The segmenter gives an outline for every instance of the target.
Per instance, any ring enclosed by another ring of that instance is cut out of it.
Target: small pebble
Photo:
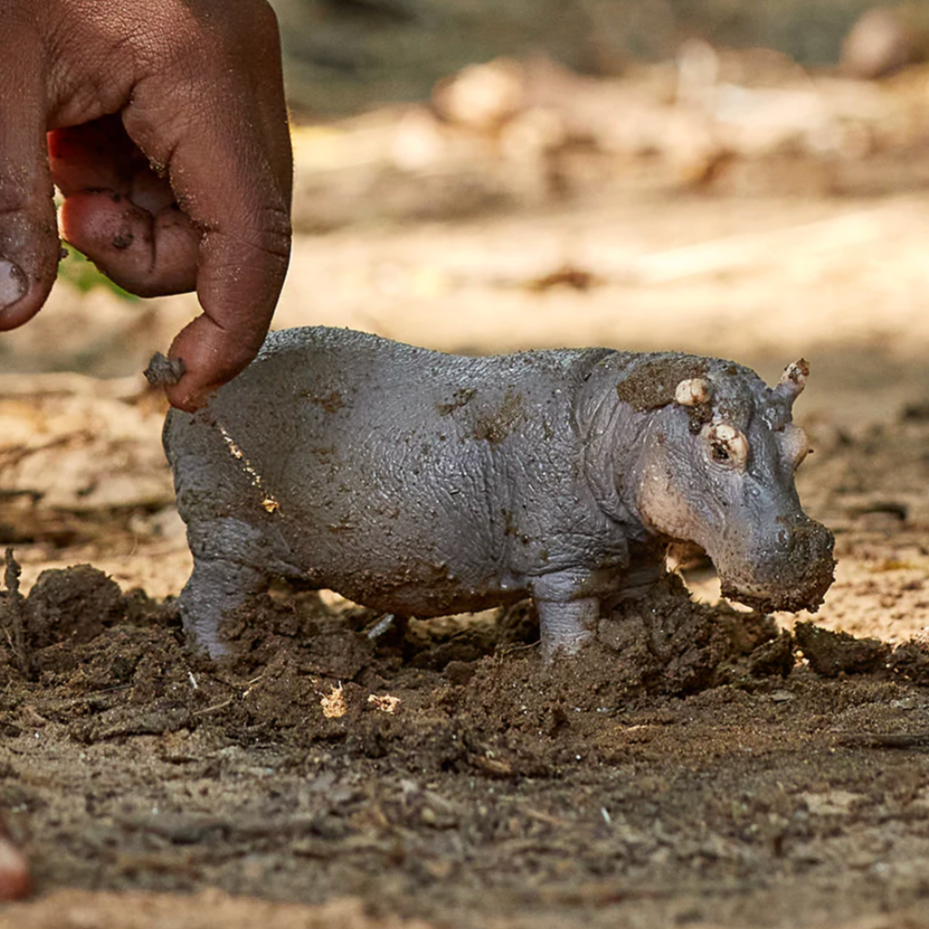
[[[153,387],[166,386],[171,386],[178,383],[186,372],[186,366],[181,358],[169,359],[163,354],[159,352],[153,356],[144,372],[145,377]]]

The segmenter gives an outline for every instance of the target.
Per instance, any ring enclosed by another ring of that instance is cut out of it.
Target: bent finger
[[[129,292],[145,297],[192,291],[196,286],[198,257],[201,234],[175,204],[153,215],[124,196],[108,191],[86,191],[66,198],[60,212],[61,225],[65,240],[80,250],[109,278]]]
[[[137,167],[144,167],[147,163],[126,133],[118,113],[75,126],[59,128],[49,132],[47,137],[50,167],[54,183],[65,197],[89,189],[105,189],[128,195],[132,176]]]
[[[65,198],[59,213],[63,236],[98,266],[111,280],[138,296],[156,296],[195,289],[200,233],[178,207],[168,180],[153,173],[143,153],[129,140],[118,114],[48,134],[52,176]]]
[[[264,21],[263,59],[256,63],[256,70],[220,95],[205,96],[200,88],[166,88],[154,78],[137,85],[132,104],[122,116],[130,136],[151,159],[167,165],[173,189],[183,209],[201,232],[196,290],[204,313],[177,338],[170,354],[183,358],[188,372],[167,394],[172,403],[189,409],[202,404],[210,392],[237,373],[256,355],[269,326],[286,271],[290,253],[290,207],[292,163],[286,109],[283,98],[276,21]],[[179,112],[176,99],[186,93],[187,105]],[[154,132],[154,128],[174,125],[174,133]],[[229,71],[220,58],[215,65],[225,76]]]
[[[286,257],[268,254],[261,248],[246,246],[239,240],[214,231],[201,248],[202,264],[197,290],[204,312],[189,324],[175,339],[168,356],[184,360],[186,372],[177,384],[166,388],[168,399],[174,406],[192,411],[205,403],[211,393],[242,370],[255,357],[265,338],[286,270]],[[236,293],[236,281],[242,282],[243,294]],[[209,269],[209,275],[203,275],[203,265]],[[209,312],[208,307],[218,308],[219,312]]]

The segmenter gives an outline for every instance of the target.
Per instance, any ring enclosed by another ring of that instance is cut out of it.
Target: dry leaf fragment
[[[368,703],[374,706],[375,709],[392,714],[396,714],[402,702],[400,698],[389,695],[379,695],[371,694],[368,698]]]
[[[323,713],[326,718],[335,719],[340,718],[346,714],[347,710],[347,706],[344,695],[342,684],[340,683],[336,686],[332,686],[330,693],[322,696],[320,703],[322,707]]]

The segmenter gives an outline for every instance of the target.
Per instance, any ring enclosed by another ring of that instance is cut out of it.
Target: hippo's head
[[[706,551],[718,571],[724,595],[760,610],[816,610],[833,579],[833,534],[803,513],[794,483],[794,473],[810,449],[805,433],[791,421],[792,404],[803,388],[810,369],[803,359],[787,367],[775,388],[769,388],[750,370],[726,363],[689,359],[705,366],[688,371],[683,363],[676,373],[690,376],[665,378],[672,395],[648,416],[647,437],[636,471],[636,505],[645,526],[663,536],[697,543]]]

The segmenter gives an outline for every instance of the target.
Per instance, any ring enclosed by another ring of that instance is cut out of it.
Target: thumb
[[[43,305],[55,279],[60,249],[46,143],[46,106],[42,41],[38,30],[26,14],[20,14],[15,6],[11,16],[4,15],[4,51],[0,58],[0,221],[0,330],[12,329],[28,321]]]

